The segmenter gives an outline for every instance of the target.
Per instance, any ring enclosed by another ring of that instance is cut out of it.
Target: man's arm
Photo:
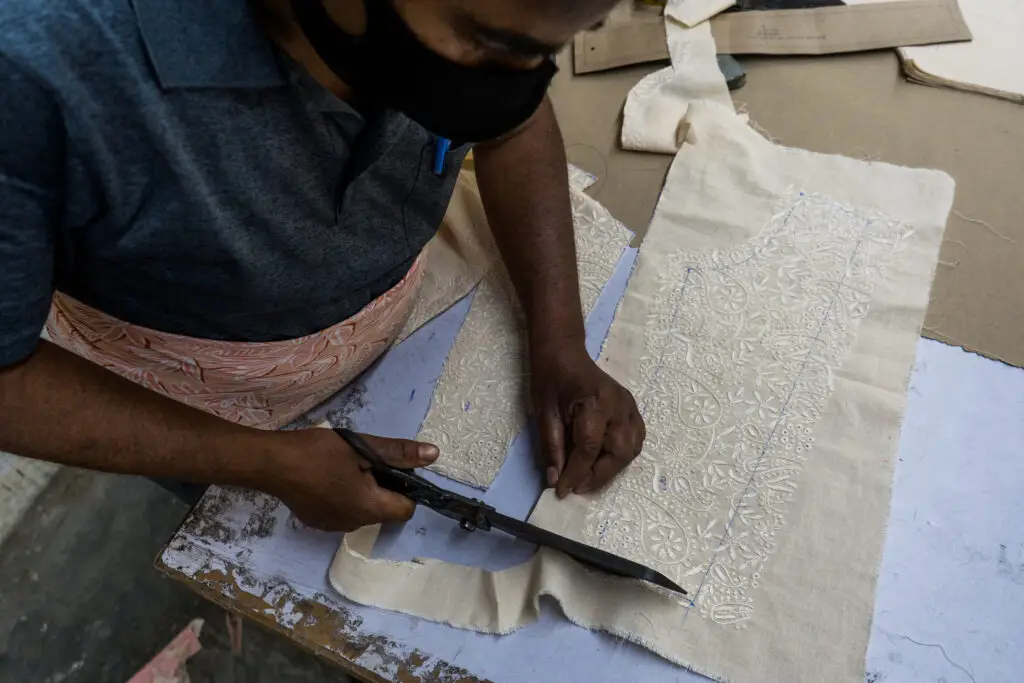
[[[513,280],[527,318],[531,353],[541,355],[568,347],[583,350],[585,335],[581,307],[564,144],[551,104],[546,98],[536,114],[515,133],[498,141],[475,146],[474,155],[481,196],[496,241]]]
[[[376,522],[405,520],[413,513],[413,503],[400,495],[378,488],[371,476],[343,440],[328,429],[270,432],[239,426],[149,391],[43,340],[37,350],[23,362],[0,369],[0,449],[21,455],[89,469],[203,483],[244,486],[259,489],[280,497],[303,522],[329,530],[348,530]],[[408,468],[428,464],[436,458],[437,448],[412,441],[368,438],[390,463]]]
[[[56,235],[64,210],[66,157],[64,113],[51,90],[0,55],[0,450],[54,462],[104,471],[256,488],[280,497],[302,521],[325,529],[349,529],[383,520],[406,519],[413,511],[412,501],[379,488],[344,441],[329,430],[317,429],[278,433],[240,427],[152,392],[38,338],[51,306],[56,255]],[[385,458],[407,467],[425,464],[436,458],[436,448],[400,440],[370,439]]]
[[[563,496],[572,490],[581,493],[603,486],[639,453],[646,433],[632,395],[597,367],[586,353],[564,144],[550,101],[545,100],[535,115],[522,128],[499,140],[475,146],[474,152],[479,186],[487,217],[526,314],[532,370],[531,386],[547,468],[547,481]]]

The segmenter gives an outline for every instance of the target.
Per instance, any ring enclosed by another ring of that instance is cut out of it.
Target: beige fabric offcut
[[[457,301],[468,294],[499,259],[497,250],[487,222],[474,171],[464,168],[460,172],[450,203],[437,233],[424,249],[425,269],[419,297],[411,314],[396,342],[402,341],[424,324],[446,310]]]
[[[529,521],[653,565],[688,587],[695,602],[682,604],[640,584],[595,574],[546,549],[521,566],[496,573],[434,561],[396,562],[368,559],[378,530],[370,528],[346,536],[329,573],[336,590],[356,601],[486,632],[505,633],[535,620],[539,595],[553,595],[573,622],[619,635],[712,678],[729,681],[861,681],[905,390],[954,186],[946,175],[772,146],[726,108],[708,102],[690,106],[687,141],[677,156],[600,362],[634,391],[647,419],[649,439],[641,456],[608,491],[559,501],[547,492]]]

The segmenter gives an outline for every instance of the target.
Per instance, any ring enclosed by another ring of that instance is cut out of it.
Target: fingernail
[[[558,470],[553,466],[547,468],[546,472],[547,486],[551,488],[555,487],[558,479]]]
[[[418,448],[418,454],[420,461],[424,464],[429,464],[434,462],[439,456],[439,451],[438,447],[430,444],[420,444]]]

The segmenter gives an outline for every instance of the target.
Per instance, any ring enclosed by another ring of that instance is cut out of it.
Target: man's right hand
[[[158,478],[259,489],[281,499],[302,522],[324,530],[349,530],[374,523],[409,519],[415,506],[409,499],[378,487],[367,466],[335,432],[324,428],[279,432],[244,427],[213,416],[143,388],[43,340],[34,354],[18,365],[0,367],[0,450],[77,467]],[[437,447],[411,441],[365,437],[389,464],[402,467],[420,467],[437,459]]]
[[[317,428],[280,433],[280,437],[288,439],[285,456],[276,467],[276,476],[259,488],[281,499],[300,521],[307,525],[326,531],[351,531],[360,527],[380,523],[406,521],[412,516],[415,506],[411,500],[399,494],[379,487],[369,470],[369,465],[353,451],[347,443],[330,429]],[[420,442],[362,435],[389,465],[404,468],[422,467],[434,463],[439,453],[436,446]]]

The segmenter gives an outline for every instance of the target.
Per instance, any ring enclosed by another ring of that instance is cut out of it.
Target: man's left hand
[[[583,348],[548,354],[541,353],[532,360],[531,384],[535,413],[537,417],[548,486],[555,487],[558,497],[565,497],[569,492],[584,493],[602,488],[640,453],[646,434],[644,424],[633,395],[596,365]]]

